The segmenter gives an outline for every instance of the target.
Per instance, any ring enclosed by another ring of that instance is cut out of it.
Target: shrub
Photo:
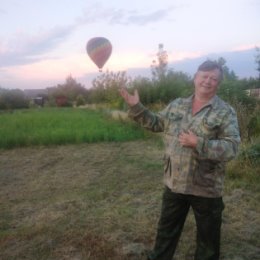
[[[76,101],[76,106],[80,106],[85,104],[86,103],[85,100],[84,96],[81,94],[77,96]]]
[[[253,166],[260,165],[260,138],[257,139],[259,140],[254,140],[254,142],[249,144],[250,145],[244,145],[246,146],[242,147],[241,151],[238,157],[238,159],[244,161],[248,162]]]

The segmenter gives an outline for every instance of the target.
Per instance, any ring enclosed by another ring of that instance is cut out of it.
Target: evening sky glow
[[[117,71],[128,70],[134,68],[149,68],[157,52],[159,43],[163,43],[165,49],[168,53],[170,62],[197,57],[211,53],[250,49],[260,45],[260,0],[220,0],[216,1],[202,0],[166,0],[162,1],[154,0],[147,1],[97,0],[44,0],[0,0],[0,19],[1,23],[0,40],[0,86],[6,88],[43,88],[63,83],[68,75],[71,75],[83,84],[87,85],[87,79],[98,75],[98,69],[87,55],[85,47],[88,40],[93,37],[100,36],[108,38],[114,47],[111,57],[105,65],[103,70]]]

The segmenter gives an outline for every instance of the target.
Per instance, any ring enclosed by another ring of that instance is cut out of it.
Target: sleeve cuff
[[[137,116],[145,110],[145,108],[143,104],[141,103],[137,103],[137,104],[131,107],[129,107],[128,113],[129,117],[133,117],[132,118]]]

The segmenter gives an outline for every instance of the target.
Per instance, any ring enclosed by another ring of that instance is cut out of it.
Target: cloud
[[[87,24],[97,22],[104,22],[115,25],[115,24],[126,25],[145,25],[167,19],[169,15],[175,7],[167,7],[164,9],[149,11],[144,12],[140,10],[128,10],[120,8],[121,9],[113,8],[106,8],[101,5],[97,3],[88,7],[82,16],[77,19],[78,23]]]
[[[38,61],[44,53],[53,49],[72,33],[75,25],[68,25],[70,26],[55,27],[48,31],[41,31],[34,35],[29,35],[22,32],[15,34],[12,38],[5,42],[0,42],[0,67],[26,64]]]
[[[137,11],[127,12],[127,13],[121,9],[121,13],[120,11],[114,12],[112,17],[110,19],[110,23],[112,24],[119,23],[117,24],[134,25],[146,25],[150,23],[153,23],[166,19],[169,14],[171,10],[167,8],[168,9],[163,9],[150,12],[146,13],[142,13]]]
[[[22,66],[16,66],[0,68],[1,81],[0,79],[0,87],[9,88],[43,88],[56,85],[64,81],[67,76],[71,74],[74,77],[78,77],[87,72],[87,65],[88,63],[82,55],[78,54],[77,55],[73,54],[72,56],[64,58],[59,59],[54,62],[50,59],[45,59],[33,64],[25,64]]]
[[[5,10],[0,8],[0,15],[6,14],[6,11]]]
[[[235,46],[234,49],[233,47],[231,51],[244,51],[256,48],[259,44],[258,45],[256,44],[247,44],[243,45]]]
[[[259,6],[260,4],[259,0],[251,0],[249,3],[250,5],[255,6]]]
[[[176,62],[181,61],[187,59],[194,59],[202,56],[206,54],[205,53],[197,51],[193,51],[192,53],[192,51],[188,52],[182,51],[178,51],[180,52],[175,52],[169,55],[169,62]]]
[[[86,24],[92,24],[98,22],[104,22],[113,25],[119,24],[122,25],[146,25],[152,23],[158,22],[167,18],[174,7],[151,11],[130,10],[111,8],[105,8],[98,3],[88,7],[86,11],[71,24],[64,26],[58,26],[54,27],[49,30],[41,30],[33,36],[23,32],[18,32],[11,38],[4,41],[0,42],[0,68],[5,67],[28,64],[40,61],[47,52],[54,49],[73,33],[75,29]],[[0,14],[5,12],[1,9],[0,9]]]

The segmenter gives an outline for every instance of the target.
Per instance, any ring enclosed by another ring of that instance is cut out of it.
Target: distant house
[[[260,88],[255,88],[257,89],[250,89],[246,90],[248,95],[248,96],[253,97],[260,99]]]
[[[37,105],[43,107],[45,102],[45,98],[43,97],[37,97],[32,99],[35,105]]]
[[[43,107],[45,102],[48,95],[48,90],[46,89],[25,89],[24,92],[26,98],[32,101],[35,105]]]
[[[66,106],[68,104],[68,100],[66,96],[60,95],[56,97],[55,100],[57,106],[60,107]]]

